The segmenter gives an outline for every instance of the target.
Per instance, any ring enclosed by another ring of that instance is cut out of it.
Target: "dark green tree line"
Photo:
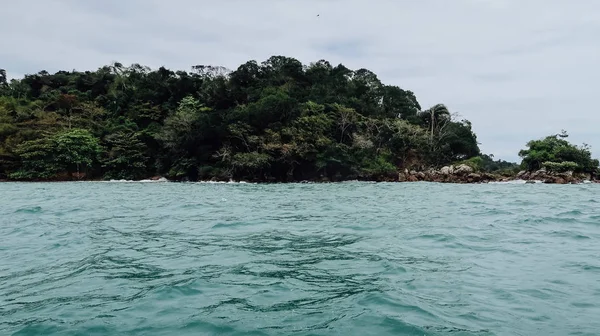
[[[220,67],[197,65],[189,71],[172,71],[163,67],[155,70],[136,64],[127,67],[117,62],[90,72],[62,71],[52,74],[42,71],[9,81],[4,71],[0,72],[0,178],[26,180],[84,178],[138,179],[159,175],[178,180],[219,179],[243,179],[265,181],[278,181],[364,179],[387,179],[401,169],[444,165],[480,155],[476,136],[468,121],[455,119],[445,105],[439,104],[423,110],[413,92],[383,84],[374,73],[366,69],[352,70],[342,65],[333,66],[325,60],[306,65],[293,58],[274,56],[263,62],[249,61],[232,71]]]

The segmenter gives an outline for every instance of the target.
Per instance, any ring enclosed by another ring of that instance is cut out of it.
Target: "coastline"
[[[305,180],[281,181],[272,181],[256,179],[240,180],[214,178],[207,180],[186,180],[170,179],[160,176],[154,176],[136,180],[107,180],[99,178],[88,179],[84,178],[68,178],[45,180],[14,180],[0,179],[0,183],[48,183],[81,182],[124,183],[213,183],[217,184],[226,183],[255,184],[301,184],[305,183],[318,184],[353,182],[390,183],[405,183],[422,182],[459,184],[515,183],[528,184],[540,183],[545,184],[581,184],[600,183],[600,179],[585,174],[561,173],[549,173],[544,171],[530,172],[523,171],[513,175],[507,175],[473,172],[464,168],[455,171],[449,170],[445,167],[439,170],[431,169],[424,171],[409,171],[399,172],[396,177],[388,176],[376,178],[372,177],[352,178],[331,180],[324,178]]]

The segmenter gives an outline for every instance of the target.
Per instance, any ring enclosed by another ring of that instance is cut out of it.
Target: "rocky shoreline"
[[[501,182],[506,182],[518,180],[526,181],[526,183],[534,183],[538,182],[550,184],[572,184],[587,183],[591,182],[600,183],[599,178],[586,174],[575,174],[571,171],[562,173],[549,172],[543,169],[534,172],[522,171],[515,175],[509,176],[495,174],[475,172],[470,166],[462,164],[457,166],[446,166],[438,170],[434,169],[430,169],[426,171],[413,171],[406,170],[398,175],[398,182],[417,182],[422,181],[444,183],[478,183]]]
[[[498,182],[523,181],[527,183],[568,184],[591,183],[600,183],[599,177],[586,174],[576,174],[572,172],[556,173],[547,171],[543,169],[534,172],[522,171],[515,175],[503,175],[497,174],[476,172],[473,168],[464,164],[456,166],[446,166],[439,169],[430,169],[423,171],[405,170],[396,176],[387,176],[376,178],[359,178],[358,181],[385,182],[426,182],[447,183],[468,184]],[[29,180],[20,182],[62,182],[85,181],[97,182],[106,180],[96,179],[86,179],[85,176],[68,176],[68,178],[48,180]],[[182,182],[178,181],[169,180],[161,176],[153,176],[137,181],[128,181],[131,182]],[[298,183],[321,183],[342,182],[347,180],[333,181],[323,178],[312,181],[294,181]],[[232,182],[222,179],[213,179],[203,182]],[[279,183],[274,181],[248,181],[254,183]],[[4,179],[0,179],[0,182],[18,182]]]

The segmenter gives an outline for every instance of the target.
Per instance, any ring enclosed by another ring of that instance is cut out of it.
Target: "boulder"
[[[531,173],[530,177],[533,178],[539,178],[547,176],[547,171],[545,169],[541,169],[535,172]]]
[[[527,180],[531,178],[531,173],[529,172],[525,172],[525,173],[519,176],[517,176],[517,178],[523,180]]]
[[[409,182],[417,182],[419,181],[417,177],[414,175],[409,175],[406,180]]]
[[[452,175],[454,172],[454,167],[452,166],[445,166],[440,169],[440,174],[445,175],[445,176]]]
[[[569,182],[565,179],[557,176],[558,177],[552,177],[544,181],[544,183],[559,184],[566,184]]]
[[[424,179],[426,177],[425,173],[421,172],[419,172],[416,174],[419,179]]]
[[[517,178],[521,178],[528,174],[528,172],[524,170],[522,171],[520,171],[516,176]]]
[[[459,175],[467,175],[473,173],[473,168],[465,164],[461,164],[454,169],[454,174]]]
[[[483,173],[482,175],[481,173],[482,179],[482,180],[489,181],[495,181],[501,179],[501,177],[488,173]],[[508,180],[508,178],[506,178],[504,179]]]
[[[480,174],[472,173],[467,176],[469,182],[481,182],[482,180],[482,176]]]

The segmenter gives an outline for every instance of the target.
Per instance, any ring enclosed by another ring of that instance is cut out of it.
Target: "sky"
[[[93,70],[116,61],[127,65],[137,63],[155,68],[161,66],[176,70],[189,70],[192,65],[218,65],[233,69],[249,60],[262,61],[273,55],[293,57],[306,64],[323,59],[355,69],[365,68],[375,72],[384,83],[413,91],[424,109],[441,102],[452,111],[471,121],[482,151],[501,159],[518,161],[518,152],[530,140],[567,130],[573,143],[591,145],[596,158],[600,155],[600,113],[596,112],[595,95],[600,74],[600,0],[216,0],[0,0],[2,11],[0,22],[0,65],[12,79],[43,70]]]

